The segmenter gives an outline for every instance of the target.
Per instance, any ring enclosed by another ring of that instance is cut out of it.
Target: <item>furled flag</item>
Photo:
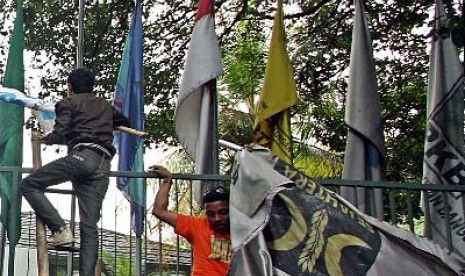
[[[463,83],[464,79],[464,69],[460,62],[457,50],[451,38],[442,1],[436,0],[434,36],[431,49],[430,58],[427,109],[427,126],[424,152],[423,175],[423,183],[428,184],[459,185],[465,185],[465,179],[462,173],[465,167],[463,123],[464,101]],[[425,217],[425,235],[442,244],[450,246],[461,255],[465,257],[464,204],[464,195],[459,193],[447,193],[447,199],[442,192],[430,191],[425,198],[429,200],[428,206],[423,206],[427,213]],[[451,230],[446,225],[445,214],[448,214],[448,220]]]
[[[135,9],[132,20],[128,36],[126,41],[117,82],[114,104],[115,108],[129,118],[132,128],[140,131],[144,131],[144,86],[143,79],[144,75],[143,68],[143,39],[142,10],[140,1],[136,1]],[[145,179],[141,178],[137,178],[117,177],[117,186],[131,202],[131,212],[133,216],[133,223],[136,236],[140,237],[143,233],[145,212],[145,189],[146,191]],[[118,143],[118,170],[123,171],[144,171],[143,156],[143,141],[141,137],[122,132],[116,133],[116,140]]]
[[[195,162],[195,174],[218,174],[218,157],[216,93],[216,80],[223,72],[223,68],[218,40],[215,31],[213,4],[213,0],[200,0],[198,9],[195,18],[195,23],[180,86],[178,100],[175,115],[175,130],[181,144],[189,155]],[[206,183],[200,181],[194,184],[194,199],[201,205],[202,197],[208,188]]]
[[[53,126],[55,122],[56,117],[55,112],[55,102],[50,100],[39,99],[35,97],[25,94],[16,89],[4,87],[0,84],[0,100],[5,101],[3,102],[19,105],[17,106],[27,107],[31,109],[34,115],[39,122],[45,134],[49,133],[53,130]]]
[[[265,72],[264,85],[257,105],[254,135],[253,142],[271,149],[273,153],[292,165],[292,136],[290,124],[290,115],[289,108],[298,102],[298,100],[292,66],[288,57],[285,40],[286,40],[283,19],[282,1],[278,0],[278,5],[272,31],[270,50]]]
[[[385,173],[385,152],[384,137],[380,109],[380,103],[375,73],[375,65],[372,52],[372,46],[363,6],[361,0],[355,0],[355,16],[353,29],[350,64],[349,88],[346,102],[345,121],[348,126],[348,132],[345,153],[342,178],[352,180],[368,180],[379,181],[383,180]],[[383,220],[384,216],[382,195],[381,190],[364,188],[342,187],[341,192],[342,196],[365,213]]]
[[[411,232],[380,221],[361,212],[337,194],[326,189],[282,160],[271,154],[268,149],[256,146],[253,150],[242,150],[237,153],[232,173],[233,182],[231,186],[230,203],[231,235],[232,256],[228,275],[259,275],[263,276],[286,275],[348,275],[352,276],[379,275],[465,275],[465,260],[457,254],[447,251],[437,244],[423,237],[417,236]]]
[[[22,167],[22,160],[24,112],[24,108],[20,106],[14,105],[4,102],[0,102],[0,117],[2,121],[0,125],[0,166],[13,166]],[[14,179],[10,173],[0,173],[0,177],[1,213],[1,218],[3,225],[7,229],[8,239],[10,243],[9,262],[8,275],[14,276],[14,265],[15,247],[20,238],[21,230],[21,195],[19,189],[19,179]],[[5,73],[4,80],[4,85],[20,90],[24,90],[24,65],[23,61],[24,39],[23,14],[23,0],[18,0],[16,3],[16,17],[13,30]]]

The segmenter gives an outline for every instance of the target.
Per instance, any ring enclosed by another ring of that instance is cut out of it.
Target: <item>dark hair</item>
[[[203,198],[203,204],[207,203],[221,200],[225,200],[229,202],[229,190],[221,186],[218,186],[206,192]]]
[[[91,93],[93,89],[95,78],[94,74],[90,70],[83,68],[77,68],[79,69],[74,69],[69,75],[67,79],[67,81],[72,87],[73,92],[76,93]]]

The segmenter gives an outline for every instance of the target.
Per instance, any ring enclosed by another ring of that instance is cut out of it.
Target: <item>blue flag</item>
[[[144,127],[144,106],[143,97],[144,93],[143,76],[143,40],[142,11],[141,4],[137,0],[128,36],[125,45],[119,74],[118,78],[114,103],[115,108],[129,118],[132,128],[143,131]],[[131,211],[135,232],[138,237],[142,235],[144,226],[145,208],[145,179],[135,178],[119,177],[117,180],[117,186],[131,202]],[[118,170],[123,171],[138,171],[142,172],[144,170],[143,159],[143,142],[141,137],[120,132],[116,136],[118,143],[118,151],[119,155]]]

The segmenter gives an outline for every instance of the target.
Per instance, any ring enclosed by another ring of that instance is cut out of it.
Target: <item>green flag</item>
[[[0,166],[22,166],[22,159],[24,112],[24,108],[17,105],[0,102],[0,120],[3,122],[0,125]],[[7,227],[8,239],[10,243],[10,260],[14,260],[14,247],[19,240],[21,231],[21,196],[18,189],[19,179],[14,179],[11,173],[0,173],[0,193],[2,200],[1,219],[4,226]],[[24,92],[24,72],[23,55],[24,43],[23,20],[23,0],[17,0],[15,24],[11,40],[8,58],[3,84],[7,87],[14,88]],[[13,275],[10,266],[8,275]]]

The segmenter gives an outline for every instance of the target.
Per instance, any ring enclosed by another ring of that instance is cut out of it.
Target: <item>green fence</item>
[[[190,275],[190,269],[192,258],[190,246],[185,240],[175,235],[172,228],[163,224],[151,215],[151,202],[148,198],[145,225],[146,231],[139,244],[132,232],[122,233],[117,230],[119,224],[127,227],[130,222],[130,216],[116,219],[119,215],[116,207],[104,205],[102,212],[102,223],[109,216],[114,216],[115,229],[109,229],[108,225],[100,224],[100,259],[102,275]],[[449,196],[463,197],[465,190],[465,186],[450,186],[414,183],[353,181],[334,179],[314,179],[320,184],[333,191],[338,193],[341,186],[358,187],[364,187],[372,191],[380,188],[383,192],[383,201],[385,220],[393,224],[421,235],[423,234],[423,223],[429,213],[427,208],[424,213],[419,206],[421,201],[428,202],[431,194],[440,193],[445,199]],[[218,184],[230,185],[230,176],[174,174],[174,180],[170,202],[170,208],[186,214],[201,215],[202,211],[193,199],[192,184],[196,181],[203,181]],[[79,253],[73,252],[49,250],[50,275],[71,275],[72,270],[77,276],[77,268]],[[26,250],[32,255],[36,253],[35,222],[34,212],[24,212],[22,216],[22,228],[21,239],[16,249]],[[123,176],[149,179],[147,194],[153,196],[156,192],[160,181],[154,173],[120,172],[111,172],[111,178]],[[46,191],[51,194],[58,194],[60,203],[70,204],[71,218],[77,218],[76,205],[72,191],[53,188]],[[13,183],[18,183],[23,174],[31,173],[32,169],[12,167],[0,167],[3,176],[10,175]],[[79,248],[79,224],[71,220],[67,222],[74,228],[76,239],[75,247]],[[30,256],[27,262],[19,259],[17,263],[27,264],[27,272],[36,269]],[[445,223],[448,229],[452,230],[448,210],[444,210]],[[139,262],[142,271],[137,271],[136,267]],[[449,248],[452,247],[449,231]],[[127,208],[130,203],[122,202]],[[22,254],[17,254],[16,258],[21,258]],[[371,202],[375,207],[377,202]]]

